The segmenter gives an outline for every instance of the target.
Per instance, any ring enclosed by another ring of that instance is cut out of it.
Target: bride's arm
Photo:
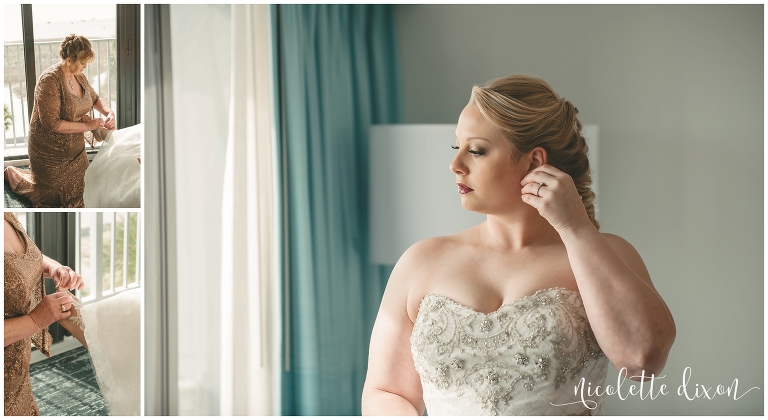
[[[88,346],[84,335],[84,331],[76,324],[70,319],[63,319],[58,321],[59,325],[60,325],[72,334],[72,336],[78,340],[83,346],[88,351]],[[73,307],[73,316],[79,315],[79,311],[76,315],[75,312],[77,312]]]
[[[589,219],[571,176],[549,165],[543,164],[526,175],[521,182],[524,202],[534,207],[557,231],[566,248],[569,261],[578,286],[591,327],[602,350],[619,372],[624,368],[628,377],[639,375],[644,371],[647,376],[661,373],[676,335],[676,328],[670,311],[654,287],[644,263],[637,251],[626,240],[614,235],[601,234]],[[543,183],[545,189],[542,195],[537,194]]]
[[[580,290],[588,318],[596,338],[604,352],[618,370],[627,367],[627,377],[640,375],[644,369],[646,376],[657,375],[662,371],[676,335],[676,328],[670,310],[654,287],[644,263],[638,252],[626,241],[618,236],[600,233],[592,226],[585,225],[581,228],[560,233],[566,247],[569,260]]]
[[[408,291],[408,279],[413,276],[414,249],[418,244],[406,252],[397,264],[389,279],[373,329],[370,345],[367,374],[362,396],[362,415],[421,415],[425,410],[420,379],[415,369],[410,349],[410,336],[413,328],[413,324],[407,312]]]

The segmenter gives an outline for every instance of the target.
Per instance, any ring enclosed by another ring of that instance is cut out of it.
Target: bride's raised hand
[[[583,226],[592,226],[576,187],[570,175],[548,164],[544,164],[531,171],[521,181],[522,200],[538,210],[539,214],[543,217],[559,232]]]

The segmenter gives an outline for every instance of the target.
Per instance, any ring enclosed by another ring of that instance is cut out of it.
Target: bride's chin
[[[511,211],[516,211],[522,208],[526,208],[520,205],[528,206],[521,202],[512,202],[500,203],[496,202],[490,203],[462,197],[462,206],[465,210],[486,215],[500,215],[507,214]]]
[[[467,199],[463,197],[462,198],[462,206],[465,210],[484,214],[487,212],[483,211],[484,206],[480,203],[474,200]]]

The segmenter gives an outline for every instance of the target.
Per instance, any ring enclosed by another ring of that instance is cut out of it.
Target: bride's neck
[[[559,233],[541,216],[537,212],[533,213],[526,212],[515,217],[504,217],[492,215],[488,215],[486,222],[482,226],[481,233],[483,240],[493,247],[504,248],[508,248],[514,250],[518,250],[531,245],[539,243],[547,243],[560,241]]]

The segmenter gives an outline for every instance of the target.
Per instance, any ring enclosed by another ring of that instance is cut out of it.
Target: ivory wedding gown
[[[141,145],[143,133],[142,123],[115,131],[109,131],[97,154],[85,172],[83,197],[85,208],[137,208],[141,206],[141,166],[138,159],[141,155]]]
[[[80,341],[85,341],[99,388],[108,405],[110,415],[140,415],[140,359],[141,351],[140,338],[141,288],[124,291],[102,300],[83,306],[78,300],[73,299],[72,317],[58,322],[67,329]]]
[[[603,387],[607,373],[608,361],[598,346],[588,322],[580,294],[564,288],[543,289],[487,314],[478,312],[447,297],[429,293],[421,302],[411,338],[411,349],[416,369],[421,379],[424,401],[429,415],[601,415],[605,405],[600,397],[584,397],[595,402],[585,406],[574,389],[583,377],[586,385]]]
[[[109,406],[110,415],[140,415],[140,370],[141,350],[140,329],[142,289],[138,288],[125,291],[114,296],[82,307],[81,312],[85,338],[99,387]]]

